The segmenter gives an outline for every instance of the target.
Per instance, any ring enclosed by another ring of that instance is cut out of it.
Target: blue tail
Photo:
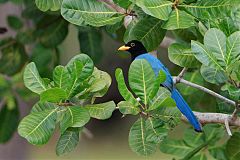
[[[200,124],[190,108],[186,102],[176,88],[175,87],[172,91],[172,97],[175,101],[178,108],[181,112],[188,120],[193,126],[195,130],[195,131],[199,132],[203,131],[202,130],[201,124]]]

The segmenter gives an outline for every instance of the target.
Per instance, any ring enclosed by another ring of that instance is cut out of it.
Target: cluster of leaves
[[[58,47],[67,36],[69,23],[77,25],[79,30],[79,40],[81,52],[88,54],[95,62],[99,60],[103,54],[101,46],[102,32],[104,31],[114,39],[126,42],[135,39],[140,40],[149,51],[156,50],[167,33],[176,37],[176,42],[168,48],[169,58],[177,66],[189,68],[189,72],[183,77],[192,82],[213,87],[216,91],[220,88],[223,95],[236,101],[240,100],[240,46],[239,41],[240,19],[240,7],[237,0],[113,0],[118,8],[109,5],[108,1],[88,0],[0,0],[0,4],[9,1],[24,5],[24,9],[20,18],[11,15],[7,18],[9,26],[17,32],[16,37],[7,38],[0,41],[1,56],[0,61],[0,96],[4,106],[0,113],[0,142],[6,142],[11,136],[15,129],[18,122],[18,111],[15,93],[27,98],[31,97],[28,91],[24,89],[20,78],[22,74],[21,70],[29,59],[34,62],[27,65],[24,74],[24,83],[27,88],[40,95],[40,101],[36,103],[28,116],[23,119],[19,126],[19,133],[31,143],[36,145],[45,144],[51,136],[56,125],[60,126],[61,136],[57,145],[57,154],[60,155],[71,151],[77,144],[80,134],[91,117],[99,119],[108,119],[116,106],[112,101],[104,104],[93,104],[96,97],[102,97],[106,92],[111,82],[111,78],[106,73],[94,68],[92,60],[88,56],[80,54],[72,59],[66,66],[58,66],[60,56]],[[169,108],[175,105],[168,90],[158,86],[165,81],[165,75],[161,71],[156,78],[147,61],[137,60],[131,66],[129,70],[129,84],[131,91],[126,86],[121,68],[116,70],[116,77],[118,84],[118,88],[125,101],[119,102],[117,106],[122,114],[140,115],[139,119],[133,124],[129,134],[129,144],[132,150],[141,155],[149,155],[155,152],[159,145],[162,152],[175,155],[184,159],[207,159],[204,153],[206,148],[215,159],[236,159],[239,155],[239,132],[235,134],[219,148],[218,144],[224,134],[222,127],[214,125],[204,127],[204,134],[196,134],[187,129],[183,140],[172,140],[167,134],[169,130],[178,124],[179,112],[176,108]],[[206,104],[210,106],[210,95],[205,97],[203,93],[189,87],[178,85],[179,89],[199,111],[198,104]],[[233,111],[226,103],[218,102],[217,109],[208,107],[203,111],[217,111],[229,113]],[[24,19],[31,22],[31,27],[25,25],[22,21]],[[6,131],[5,126],[7,122],[13,124]],[[25,47],[33,48],[32,52],[26,51]],[[47,77],[42,79],[40,75]]]
[[[57,143],[56,150],[57,155],[61,155],[72,151],[78,143],[79,139],[79,134],[84,130],[84,126],[88,123],[91,117],[94,118],[103,120],[111,117],[112,113],[115,109],[115,103],[112,101],[100,104],[93,104],[96,97],[102,97],[107,91],[111,83],[111,77],[105,72],[98,70],[94,65],[92,60],[86,54],[79,54],[70,60],[66,66],[57,66],[53,72],[53,79],[41,78],[34,62],[29,63],[24,70],[24,83],[27,88],[33,92],[37,93],[40,97],[40,99],[33,107],[29,115],[28,115],[19,123],[18,131],[21,136],[27,139],[29,143],[36,145],[46,144],[52,135],[57,124],[60,128],[61,135]]]
[[[166,76],[164,72],[160,70],[158,77],[155,77],[154,71],[151,68],[150,64],[145,60],[136,60],[131,64],[128,75],[129,83],[131,90],[131,92],[127,87],[125,83],[122,70],[118,68],[115,74],[118,84],[118,88],[120,93],[125,100],[118,103],[119,110],[122,114],[127,115],[127,114],[134,115],[140,115],[140,117],[133,125],[130,130],[129,137],[129,144],[131,149],[138,154],[147,156],[155,152],[158,145],[167,135],[168,130],[176,125],[178,121],[180,116],[180,112],[175,108],[170,108],[176,106],[175,101],[171,97],[171,93],[167,89],[163,87],[159,87],[161,83],[162,83],[166,80]],[[135,98],[134,95],[138,97],[139,98]]]

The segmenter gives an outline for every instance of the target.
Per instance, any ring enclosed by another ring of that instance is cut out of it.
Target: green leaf
[[[21,29],[23,27],[23,23],[22,22],[18,17],[11,15],[10,14],[7,18],[8,24],[12,29],[17,30]]]
[[[230,11],[233,6],[236,5],[237,1],[236,2],[228,0],[217,0],[213,1],[205,0],[200,0],[202,1],[197,1],[197,3],[193,3],[188,5],[189,4],[183,4],[177,5],[182,8],[183,8],[193,15],[194,16],[201,19],[207,19],[211,18],[216,19],[214,18],[225,16],[226,13]]]
[[[53,57],[54,49],[47,48],[40,44],[36,44],[38,45],[35,45],[32,51],[31,58],[30,60],[35,63],[40,75],[44,76],[45,77],[51,77],[51,73],[53,69],[52,63],[53,59]]]
[[[225,58],[225,61],[227,65],[228,66],[233,63],[235,63],[235,62],[240,60],[240,40],[239,42],[240,35],[240,31],[239,31],[237,32],[236,32],[230,35],[227,39],[227,54]]]
[[[91,92],[92,100],[95,100],[96,97],[103,97],[107,92],[111,84],[112,80],[110,75],[106,72],[99,70],[98,70],[95,66],[94,71],[92,75],[92,79],[89,80],[92,81],[90,86],[89,85],[88,91]]]
[[[183,140],[174,140],[167,138],[163,140],[160,145],[160,150],[164,153],[170,154],[172,155],[176,155],[180,157],[183,157],[192,151],[193,148],[191,146],[187,145],[186,144]]]
[[[113,0],[113,2],[121,7],[125,8],[126,10],[128,8],[131,3],[131,0]]]
[[[219,160],[228,160],[228,158],[226,154],[226,150],[225,147],[211,147],[210,149],[209,147],[209,152],[211,155],[212,156],[216,159]]]
[[[40,10],[45,12],[46,11],[50,10],[52,11],[56,11],[60,9],[61,7],[62,0],[35,0],[36,5]]]
[[[125,31],[124,40],[125,42],[129,42],[131,40],[137,40],[141,41],[148,51],[152,51],[156,49],[160,44],[164,37],[166,33],[166,30],[162,29],[161,27],[163,23],[163,21],[156,18],[150,17],[145,17],[147,18],[140,19],[140,20],[137,24],[133,26],[129,25],[126,32]]]
[[[37,26],[37,28],[35,34],[38,38],[41,43],[42,44],[47,47],[52,48],[57,46],[63,42],[66,37],[68,33],[68,23],[59,16],[54,16],[48,17],[50,16],[46,16],[44,17],[43,17]]]
[[[155,76],[154,72],[151,67],[149,63],[145,60],[136,60],[132,62],[132,63],[129,70],[129,82],[130,86],[133,91],[142,101],[145,105],[147,105],[149,101],[149,96],[153,86],[155,80]]]
[[[123,98],[134,106],[136,107],[140,105],[138,101],[137,101],[133,95],[128,89],[125,83],[125,82],[122,70],[119,68],[117,68],[115,72],[115,76],[117,81],[118,87],[118,89]]]
[[[190,15],[184,11],[178,10],[176,7],[176,9],[172,11],[168,20],[164,25],[163,23],[163,28],[168,30],[183,29],[188,28],[195,25],[194,17]]]
[[[13,98],[9,98],[6,103],[0,111],[0,143],[6,143],[13,135],[17,127],[19,120],[19,111],[16,103],[17,103],[15,99]]]
[[[184,141],[190,146],[194,147],[202,144],[205,143],[205,138],[203,133],[199,133],[195,131],[191,128],[190,129],[186,129],[184,132]]]
[[[224,73],[225,72],[217,68],[210,67],[203,65],[202,66],[200,70],[202,77],[207,81],[214,84],[218,84],[225,83],[227,80],[226,74]]]
[[[42,102],[41,101],[37,102],[33,107],[32,106],[31,113],[36,113],[48,110],[53,110],[59,107],[56,105],[57,104],[46,102]]]
[[[200,154],[198,155],[197,155],[191,158],[190,160],[207,160],[207,156],[204,154]]]
[[[226,150],[227,156],[230,160],[235,160],[239,159],[240,153],[240,143],[239,138],[240,140],[240,134],[239,132],[235,132],[228,141],[226,146]]]
[[[42,93],[42,92],[47,90],[47,87],[42,79],[39,74],[35,64],[36,63],[32,62],[30,63],[25,67],[23,79],[24,79],[24,83],[27,88],[33,92],[37,93],[38,94]]]
[[[203,127],[203,131],[205,135],[205,140],[208,141],[209,146],[214,146],[218,140],[219,141],[224,135],[224,131],[221,126],[214,124],[209,124]]]
[[[27,61],[28,57],[25,50],[23,45],[17,42],[16,41],[16,40],[11,38],[7,38],[0,41],[0,50],[1,54],[0,63],[0,72],[4,74],[11,75],[13,75],[19,72]]]
[[[90,116],[87,109],[85,107],[75,106],[70,106],[69,108],[68,106],[64,113],[62,121],[61,120],[60,125],[61,133],[65,132],[69,127],[82,127],[89,122],[90,118]]]
[[[27,139],[29,143],[36,145],[40,145],[45,144],[48,142],[54,131],[57,117],[57,110],[58,108],[55,109],[32,113],[25,117],[20,123],[18,127],[18,131],[19,135]]]
[[[166,78],[166,74],[165,71],[161,70],[160,70],[158,75],[154,83],[153,87],[149,96],[149,98],[150,100],[154,98],[158,92],[159,90],[160,85],[164,82],[165,82],[167,77]]]
[[[94,69],[94,65],[93,62],[90,57],[85,54],[79,54],[71,59],[66,66],[69,72],[71,77],[70,84],[68,91],[69,94],[68,95],[69,98],[79,93],[78,88],[84,80],[85,80],[92,75]]]
[[[226,66],[226,62],[225,60],[227,55],[226,50],[226,38],[225,34],[221,31],[217,29],[213,28],[207,31],[204,37],[204,46],[214,54],[218,61],[218,63],[222,66]]]
[[[76,148],[79,141],[79,130],[77,129],[73,130],[75,129],[68,129],[70,130],[66,130],[63,134],[62,133],[57,143],[56,150],[56,154],[59,156],[64,155],[71,152]]]
[[[45,102],[45,101],[49,102],[53,102],[58,103],[67,99],[67,95],[66,91],[60,88],[49,88],[51,89],[47,89],[47,90],[42,92],[40,95],[40,101]]]
[[[220,64],[219,64],[216,56],[203,45],[201,43],[194,41],[191,42],[191,47],[194,53],[196,58],[203,64],[207,66],[211,66],[221,69],[223,69]]]
[[[69,22],[80,26],[88,24],[94,26],[100,27],[101,26],[114,24],[122,20],[124,16],[124,15],[118,13],[118,12],[108,8],[104,3],[98,1],[92,0],[84,1],[86,0],[63,0],[61,11],[62,16]]]
[[[156,143],[152,142],[147,140],[147,137],[146,122],[143,118],[139,118],[133,125],[130,130],[129,137],[129,143],[131,150],[140,155],[142,155],[147,156],[156,152]]]
[[[87,105],[85,107],[89,112],[90,116],[97,119],[103,120],[107,119],[111,117],[113,112],[114,111],[116,106],[114,102],[112,101],[108,102],[99,104]]]
[[[99,62],[103,56],[103,49],[101,44],[102,40],[102,38],[101,31],[96,29],[91,29],[88,31],[83,31],[79,30],[78,38],[80,43],[80,49],[82,53],[87,53],[92,59],[95,63]]]
[[[164,122],[162,120],[153,118],[151,117],[149,117],[146,121],[147,137],[147,141],[150,141],[158,144],[159,143],[164,139],[167,137],[168,133],[168,129],[164,126]]]
[[[127,114],[136,115],[140,112],[140,109],[137,107],[132,105],[132,104],[127,101],[122,101],[117,104],[117,105],[119,108],[119,110],[122,114],[127,115]]]
[[[173,45],[172,43],[168,49],[169,57],[170,61],[182,67],[193,68],[199,66],[199,63],[195,57],[193,52],[192,52],[191,48],[183,45],[182,44],[174,43]]]
[[[70,75],[67,69],[63,66],[60,66],[60,65],[56,67],[55,68],[53,72],[53,78],[55,86],[56,87],[58,87],[65,90],[68,88],[69,88]]]
[[[158,109],[161,107],[166,106],[164,107],[168,106],[167,107],[171,106],[172,107],[176,106],[176,105],[175,101],[171,98],[171,95],[170,90],[169,92],[166,88],[162,87],[159,87],[159,89],[155,97],[153,97],[153,100],[152,98],[149,105],[149,109],[148,109],[149,111],[153,110]]]
[[[173,2],[165,0],[160,0],[162,1],[156,0],[137,0],[136,3],[139,7],[141,7],[144,12],[152,16],[162,20],[167,20],[169,17],[170,12],[171,14]]]

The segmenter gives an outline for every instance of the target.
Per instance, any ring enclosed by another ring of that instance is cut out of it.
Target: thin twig
[[[232,133],[229,126],[229,119],[231,119],[231,116],[229,116],[229,117],[225,119],[225,127],[227,132],[229,136],[232,136]]]
[[[123,8],[117,5],[111,0],[97,0],[100,2],[104,2],[108,8],[112,9],[120,13],[125,14],[126,14],[126,10]]]
[[[237,104],[234,101],[227,98],[211,90],[199,85],[188,81],[182,78],[178,79],[177,78],[179,77],[172,77],[175,79],[175,83],[182,83],[197,89],[202,90],[202,91],[211,95],[217,98],[222,100],[231,105],[235,106]]]

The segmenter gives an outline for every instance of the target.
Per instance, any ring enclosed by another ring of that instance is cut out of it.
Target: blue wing
[[[193,126],[196,131],[201,132],[202,130],[201,124],[200,124],[190,108],[186,102],[176,88],[174,87],[172,77],[167,68],[162,64],[160,60],[153,56],[147,53],[145,54],[140,55],[135,59],[144,59],[148,61],[152,67],[156,76],[158,75],[160,70],[163,70],[165,73],[167,77],[165,82],[162,85],[170,90],[172,94],[172,97],[175,101],[178,108],[181,112],[188,120]]]

